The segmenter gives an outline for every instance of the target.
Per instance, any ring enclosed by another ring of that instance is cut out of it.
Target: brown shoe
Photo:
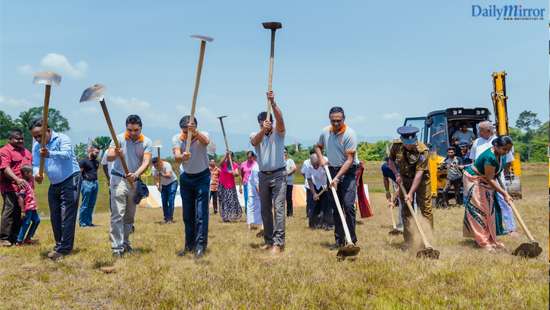
[[[275,255],[281,254],[284,250],[284,247],[278,245],[274,245],[271,250],[271,253]]]
[[[0,246],[5,247],[11,247],[13,245],[10,241],[6,240],[4,240],[0,242]]]
[[[63,254],[55,251],[50,251],[47,256],[53,261],[57,261],[63,258],[64,256]]]
[[[273,248],[273,245],[269,244],[265,244],[259,247],[261,248],[259,249],[264,250],[269,250]]]

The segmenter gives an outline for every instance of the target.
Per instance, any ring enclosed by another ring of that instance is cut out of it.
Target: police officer
[[[407,193],[405,197],[400,189],[400,199],[406,199],[412,205],[416,195],[416,203],[422,214],[429,222],[433,229],[433,218],[431,202],[431,194],[430,177],[428,165],[429,150],[426,145],[418,141],[417,134],[420,129],[410,126],[399,127],[397,131],[400,136],[400,141],[393,142],[390,152],[388,165],[395,175],[398,184],[403,184]],[[402,208],[402,214],[404,229],[405,248],[410,246],[412,240],[410,231],[409,222],[412,215],[407,207]]]

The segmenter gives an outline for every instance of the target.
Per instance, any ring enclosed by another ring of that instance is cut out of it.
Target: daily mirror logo
[[[546,12],[546,8],[539,8],[525,7],[521,5],[488,5],[484,6],[480,5],[472,5],[472,17],[479,18],[493,18],[497,20],[544,20]]]

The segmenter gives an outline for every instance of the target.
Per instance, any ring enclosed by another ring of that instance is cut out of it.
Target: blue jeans
[[[248,183],[244,183],[243,186],[243,193],[245,209],[245,213],[247,212],[248,202],[248,194]]]
[[[31,239],[34,235],[40,222],[40,218],[36,210],[30,210],[25,213],[25,217],[23,218],[21,227],[17,238],[17,242],[23,242],[24,240]],[[27,232],[28,229],[28,234]]]
[[[208,208],[209,202],[210,176],[210,172],[208,168],[202,172],[195,174],[182,173],[180,177],[180,189],[182,200],[183,218],[185,229],[185,248],[191,250],[199,248],[206,249],[208,238],[208,228],[209,212]]]
[[[90,181],[86,180],[82,180],[81,186],[81,190],[82,200],[79,212],[79,224],[81,227],[92,226],[92,217],[94,208],[96,203],[98,191],[98,180]]]
[[[167,185],[162,185],[161,188],[162,205],[164,217],[164,221],[172,221],[173,219],[174,207],[174,203],[178,185],[177,181],[173,181],[173,182]]]

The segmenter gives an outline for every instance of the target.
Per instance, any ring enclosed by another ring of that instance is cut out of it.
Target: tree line
[[[522,111],[519,116],[514,127],[510,127],[510,134],[514,141],[516,153],[518,151],[523,162],[544,162],[548,160],[547,154],[549,139],[549,121],[543,122],[538,118],[538,114],[531,111]],[[31,149],[32,141],[28,128],[33,120],[42,116],[42,107],[33,107],[20,113],[17,118],[13,118],[4,111],[0,111],[0,146],[5,145],[9,130],[15,128],[20,128],[24,134],[26,148]],[[358,143],[358,156],[360,160],[371,161],[380,161],[384,159],[390,141],[381,141],[370,143],[365,141]],[[111,138],[106,136],[92,138],[86,143],[75,143],[75,153],[78,159],[86,158],[88,145],[93,145],[102,150],[106,150],[110,144]],[[69,122],[57,109],[50,108],[48,120],[50,128],[57,132],[65,132],[70,130]],[[305,147],[300,144],[287,145],[289,156],[298,164],[309,158],[309,153],[312,147]],[[239,162],[246,160],[246,151],[239,151],[234,153],[235,160]],[[223,154],[211,154],[212,158],[219,160]]]

